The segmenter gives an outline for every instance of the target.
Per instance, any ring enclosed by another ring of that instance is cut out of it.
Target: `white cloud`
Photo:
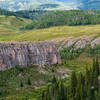
[[[3,2],[10,1],[12,0],[0,0],[0,2]]]

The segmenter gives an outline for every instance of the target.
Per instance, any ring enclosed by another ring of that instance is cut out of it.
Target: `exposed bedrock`
[[[66,39],[62,41],[59,47],[59,49],[63,48],[67,48],[71,46],[74,46],[72,47],[76,50],[80,48],[84,48],[88,45],[92,48],[93,48],[97,45],[100,45],[100,37],[95,38],[92,36],[83,36],[85,37],[80,37],[76,38]]]
[[[32,43],[28,43],[22,42],[24,43],[18,42],[10,43],[4,42],[6,43],[0,43],[0,70],[5,70],[7,68],[11,68],[16,66],[17,65],[26,66],[31,64],[33,65],[37,65],[41,66],[55,64],[60,64],[61,62],[60,56],[57,48],[55,43],[53,42],[44,42]]]
[[[62,41],[61,41],[59,46],[58,47],[56,46],[58,43],[54,41],[55,42],[36,42],[32,43],[26,42],[1,42],[0,45],[0,70],[5,70],[7,68],[12,68],[16,66],[16,65],[27,66],[33,64],[31,65],[36,65],[43,66],[47,65],[49,66],[53,64],[61,64],[61,60],[59,52],[59,49],[63,48],[67,48],[71,46],[76,50],[80,48],[84,48],[88,45],[90,45],[92,48],[96,46],[94,45],[100,45],[100,37],[94,39],[92,36],[84,36],[84,37],[65,39]]]
[[[96,45],[100,45],[100,37],[99,37],[95,39],[91,42],[91,46],[92,48],[96,46]]]
[[[83,36],[85,37],[72,38],[63,40],[60,46],[59,45],[59,49],[62,48],[67,48],[71,46],[75,47],[74,48],[74,49],[85,48],[87,44],[88,46],[92,41],[93,37],[91,36]]]

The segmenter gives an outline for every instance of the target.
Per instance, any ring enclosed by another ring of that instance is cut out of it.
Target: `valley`
[[[0,100],[92,100],[99,100],[99,95],[100,93],[98,81],[99,81],[100,70],[99,66],[100,62],[100,11],[92,10],[81,10],[59,11],[49,12],[25,11],[11,12],[4,10],[0,10],[1,15],[0,16]]]

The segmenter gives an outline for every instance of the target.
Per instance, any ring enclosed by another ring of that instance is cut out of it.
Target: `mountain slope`
[[[19,17],[11,16],[0,15],[0,36],[8,36],[12,34],[13,35],[21,32],[20,31],[20,29],[19,31],[20,27],[21,27],[32,22],[31,20]]]
[[[32,21],[28,19],[18,17],[10,16],[4,16],[2,15],[0,19],[0,41],[39,41],[50,40],[54,40],[60,38],[64,38],[66,36],[71,36],[69,37],[76,36],[87,35],[92,34],[96,36],[100,31],[99,29],[100,25],[93,25],[96,24],[100,24],[100,11],[90,10],[73,10],[71,11],[58,11],[52,12],[39,19],[34,20]],[[76,26],[71,26],[71,25],[75,25]],[[58,27],[53,27],[53,26],[57,26]],[[82,25],[86,25],[87,26],[84,26]],[[65,25],[66,27],[63,26]],[[80,25],[81,25],[81,26],[77,26]],[[52,28],[47,28],[50,27]],[[72,29],[73,27],[73,31]]]
[[[63,39],[65,38],[76,37],[87,36],[91,36],[91,35],[96,37],[100,36],[99,34],[100,32],[100,25],[86,25],[84,26],[62,26],[54,27],[43,29],[39,29],[21,32],[20,33],[19,35],[18,33],[14,34],[4,35],[0,36],[0,41],[21,41],[19,42],[24,41],[45,41],[54,40],[58,40],[58,41]]]

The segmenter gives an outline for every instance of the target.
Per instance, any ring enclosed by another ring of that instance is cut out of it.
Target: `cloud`
[[[3,2],[10,1],[12,0],[0,0],[0,2]]]
[[[6,0],[0,0],[1,1],[8,1]]]

